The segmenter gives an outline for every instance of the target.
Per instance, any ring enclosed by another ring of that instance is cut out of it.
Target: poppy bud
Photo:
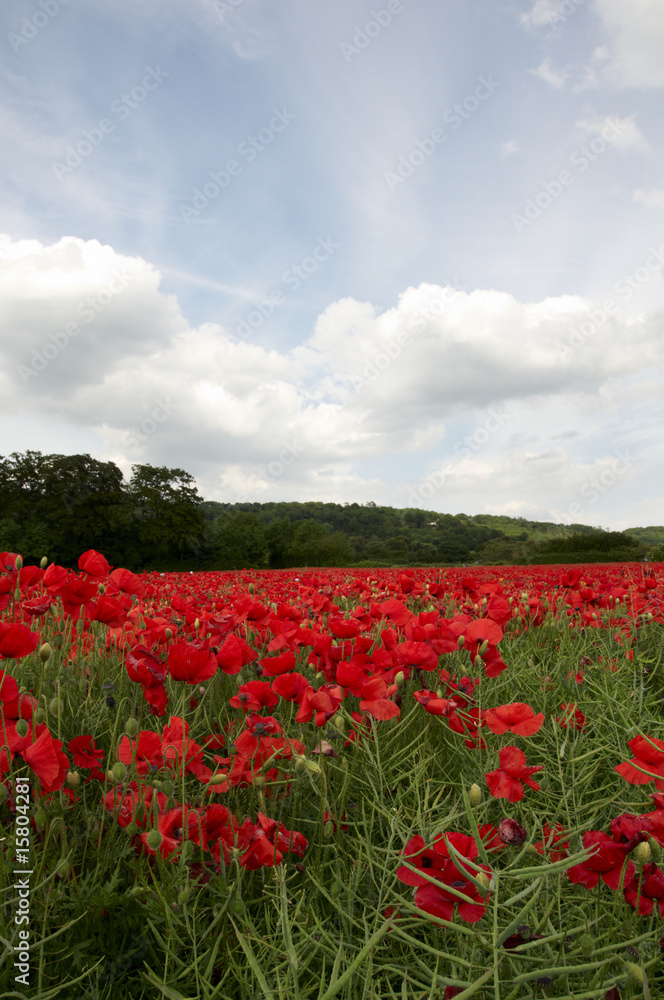
[[[255,592],[255,588],[253,582],[250,582],[248,586],[248,590],[251,595],[254,596]]]
[[[241,900],[236,899],[231,903],[229,908],[234,915],[239,916],[244,913],[244,905]]]
[[[464,646],[465,640],[463,635],[459,635],[457,643],[459,649],[463,648]]]
[[[137,721],[134,717],[130,717],[126,720],[125,727],[125,732],[129,738],[135,738],[139,731],[139,725]]]
[[[628,977],[633,981],[643,985],[645,980],[644,972],[642,968],[634,963],[630,962],[625,962],[625,971]]]
[[[211,785],[218,785],[223,783],[227,778],[227,774],[222,772],[223,773],[218,773],[214,775],[210,779],[208,783]]]
[[[106,591],[106,587],[103,583],[99,583],[98,586],[98,592],[100,595],[104,595]]]
[[[480,786],[476,783],[473,783],[469,790],[469,800],[472,806],[478,806],[482,799],[482,794]]]
[[[25,719],[21,718],[16,722],[15,729],[17,734],[20,738],[24,738],[28,733],[28,724]]]
[[[40,646],[39,653],[39,657],[42,662],[45,663],[48,661],[52,654],[52,648],[49,643],[44,643]]]
[[[123,762],[119,761],[113,765],[112,772],[114,777],[117,782],[121,782],[126,778],[127,772],[127,766]]]
[[[638,864],[644,865],[649,862],[652,854],[650,845],[648,841],[641,841],[634,852],[634,858]]]
[[[81,779],[79,773],[75,772],[69,771],[66,777],[66,781],[67,785],[71,788],[77,788],[80,784]]]
[[[153,829],[147,835],[146,842],[147,840],[147,846],[152,850],[156,851],[160,846],[162,842],[162,835],[159,830]]]
[[[330,721],[331,723],[338,731],[343,732],[345,729],[345,724],[343,716],[339,712],[332,717]]]
[[[477,655],[474,660],[474,666],[477,668],[483,666],[483,661],[481,656]]]
[[[334,823],[329,820],[324,823],[323,829],[323,834],[326,839],[328,839],[333,836],[334,830]]]
[[[106,780],[113,784],[115,784],[116,783],[116,779],[112,769],[108,769],[106,772]]]
[[[61,700],[57,698],[53,698],[49,704],[49,713],[53,715],[60,715],[63,711],[64,706]]]
[[[181,906],[184,904],[188,896],[188,889],[182,889],[178,897],[178,905]]]
[[[46,569],[46,568],[48,564],[48,558],[45,556],[43,556],[40,562],[40,567],[42,570]]]
[[[17,555],[14,563],[16,571],[20,571],[23,566],[23,559],[21,555]]]
[[[486,872],[479,872],[476,876],[477,881],[486,889],[488,890],[490,886],[490,880]]]
[[[169,640],[173,637],[173,633],[172,629],[168,628],[167,627],[164,631],[165,637]]]
[[[200,619],[198,618],[196,618],[194,622],[194,629],[197,631],[200,626]]]
[[[256,775],[253,779],[254,786],[260,789],[264,788],[266,784],[266,778],[262,775]]]
[[[133,836],[137,834],[140,829],[136,823],[132,820],[126,827],[126,831],[129,836]]]
[[[487,652],[489,644],[488,639],[485,639],[480,646],[478,650],[478,655],[483,656]]]
[[[660,862],[662,858],[662,848],[658,841],[651,837],[648,842],[651,850],[651,854],[653,859],[656,863]]]
[[[34,719],[35,724],[40,725],[45,722],[45,714],[43,709],[39,707],[36,711],[33,716],[33,721]]]
[[[404,672],[401,670],[396,673],[394,680],[394,683],[400,686],[404,683],[405,677]]]
[[[579,942],[582,953],[585,957],[591,957],[594,950],[594,940],[590,934],[585,934],[580,937]]]

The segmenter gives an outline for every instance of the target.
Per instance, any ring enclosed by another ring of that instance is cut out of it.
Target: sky
[[[656,0],[227,0],[16,0],[0,9],[0,452],[86,453],[117,464],[128,478],[133,464],[164,465],[193,473],[202,496],[221,501],[313,500],[367,503],[467,514],[489,513],[618,529],[664,523],[663,379],[664,341],[664,4]]]

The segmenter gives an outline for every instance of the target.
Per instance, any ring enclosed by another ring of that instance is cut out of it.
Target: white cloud
[[[501,160],[520,151],[520,145],[514,140],[508,140],[501,143],[500,150],[500,158]]]
[[[628,3],[623,0],[594,0],[593,6],[600,19],[609,38],[612,57],[605,70],[607,79],[618,87],[651,88],[664,86],[664,5],[658,0],[632,0]]]
[[[536,69],[531,71],[535,75],[556,89],[562,88],[570,75],[569,69],[565,68],[561,70],[557,70],[553,68],[551,57],[547,57]]]
[[[0,238],[0,398],[6,416],[63,428],[61,451],[76,451],[83,427],[103,443],[97,456],[115,461],[124,470],[141,461],[187,468],[195,474],[207,497],[382,499],[404,503],[404,474],[398,455],[426,470],[464,440],[459,421],[466,421],[481,449],[456,459],[448,488],[439,500],[468,508],[480,496],[493,503],[541,503],[543,495],[551,496],[550,509],[563,510],[585,479],[611,457],[597,436],[609,409],[627,426],[636,401],[652,410],[658,406],[659,392],[638,393],[664,361],[663,318],[603,319],[599,334],[582,336],[579,347],[560,351],[583,322],[593,326],[596,306],[575,295],[523,304],[508,294],[490,290],[462,291],[426,283],[406,289],[392,308],[382,311],[349,297],[332,303],[320,316],[311,335],[291,352],[269,350],[257,343],[233,341],[217,323],[190,328],[175,299],[160,292],[160,275],[148,262],[116,253],[111,247],[70,237],[51,245]],[[501,412],[506,405],[510,412],[485,448],[482,427],[490,427],[486,414]],[[591,429],[564,449],[554,439],[581,426]],[[368,472],[367,462],[385,462],[386,474]],[[2,452],[17,450],[10,435],[0,445]],[[577,450],[592,447],[598,454],[590,461]],[[79,332],[66,339],[67,323],[78,323]],[[655,426],[649,409],[641,418]],[[629,394],[619,387],[631,378]],[[529,440],[518,440],[527,427]]]
[[[633,198],[634,201],[643,203],[648,208],[664,209],[664,189],[654,189],[647,191],[643,189],[638,189],[634,191]]]
[[[602,135],[608,128],[612,134],[611,142],[614,147],[622,151],[635,150],[644,152],[650,149],[650,145],[643,135],[633,116],[622,118],[615,116],[592,117],[580,120],[575,123],[577,128],[581,129],[586,135]]]

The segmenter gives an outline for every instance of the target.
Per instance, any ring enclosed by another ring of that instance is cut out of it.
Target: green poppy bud
[[[477,783],[473,783],[470,788],[469,793],[469,799],[472,806],[478,806],[482,799],[482,792],[480,787]]]
[[[147,845],[152,851],[157,851],[161,844],[163,839],[162,835],[159,830],[153,829],[148,834],[146,839],[147,841]]]
[[[52,648],[49,643],[44,643],[40,646],[39,653],[39,657],[42,662],[45,663],[48,661],[52,654]]]
[[[139,725],[137,721],[134,717],[130,717],[126,720],[125,727],[125,732],[129,738],[135,738],[139,731]]]
[[[28,733],[28,729],[29,729],[27,721],[22,718],[17,721],[15,728],[17,735],[23,739]]]
[[[66,778],[67,785],[71,788],[76,788],[80,785],[81,779],[79,772],[68,771]]]
[[[114,777],[117,782],[122,782],[126,778],[127,772],[127,766],[123,762],[119,761],[114,764],[112,768],[112,772]]]

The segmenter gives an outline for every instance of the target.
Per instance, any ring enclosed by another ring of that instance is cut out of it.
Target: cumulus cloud
[[[617,116],[610,116],[606,115],[601,117],[597,116],[580,120],[575,123],[577,128],[581,129],[586,135],[597,135],[602,136],[608,128],[613,136],[611,141],[613,146],[622,151],[634,150],[644,152],[650,148],[649,144],[643,135],[633,116],[621,118]]]
[[[628,88],[654,88],[664,86],[664,5],[656,0],[631,0],[630,4],[621,0],[594,0],[593,7],[598,16],[609,39],[611,56],[605,70],[606,77],[616,86]]]
[[[620,380],[644,381],[664,360],[662,318],[609,316],[579,296],[562,296],[528,304],[496,290],[461,291],[428,283],[406,289],[389,310],[348,298],[333,303],[320,315],[311,335],[291,351],[268,350],[258,342],[239,342],[216,323],[191,328],[174,298],[160,291],[160,274],[149,262],[120,254],[96,242],[67,237],[53,245],[0,239],[0,396],[5,414],[72,427],[72,438],[82,428],[92,429],[104,443],[99,455],[127,469],[134,461],[183,467],[195,474],[205,497],[378,499],[389,496],[406,503],[400,455],[427,474],[442,461],[455,460],[444,497],[458,497],[461,510],[473,495],[494,503],[539,502],[544,492],[563,499],[613,452],[595,440],[596,457],[589,461],[552,440],[569,430],[572,446],[579,421],[596,430],[604,424],[607,404],[620,411]],[[511,414],[485,442],[482,429],[507,407]],[[519,440],[524,427],[534,432],[532,440]],[[541,417],[545,406],[555,407],[556,416]],[[586,433],[578,447],[590,447]],[[64,437],[61,451],[72,450]],[[658,406],[656,392],[648,405]]]
[[[570,75],[569,69],[565,68],[558,70],[554,69],[551,57],[547,57],[532,73],[556,89],[562,88]]]

